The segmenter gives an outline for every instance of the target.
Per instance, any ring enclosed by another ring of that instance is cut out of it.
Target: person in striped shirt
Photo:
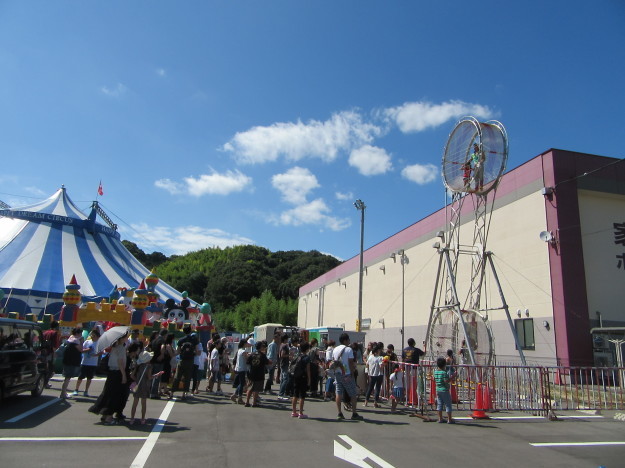
[[[446,359],[440,356],[437,360],[437,368],[434,372],[434,377],[436,385],[437,401],[438,423],[445,423],[442,413],[444,405],[447,413],[447,423],[452,424],[455,422],[452,418],[452,404],[450,390],[450,384],[451,378],[446,369]]]

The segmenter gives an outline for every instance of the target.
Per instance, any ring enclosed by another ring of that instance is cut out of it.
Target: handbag
[[[144,376],[148,366],[146,365],[138,381],[134,381],[130,384],[130,388],[129,386],[131,392],[134,392],[136,388],[140,383],[143,377]]]

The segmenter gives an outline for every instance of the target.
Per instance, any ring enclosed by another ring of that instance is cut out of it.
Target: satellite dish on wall
[[[552,242],[553,240],[553,235],[551,232],[547,231],[542,231],[541,233],[540,231],[539,238],[544,242]]]

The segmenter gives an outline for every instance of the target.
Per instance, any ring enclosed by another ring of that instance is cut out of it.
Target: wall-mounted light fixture
[[[521,316],[521,310],[519,309],[517,309],[517,317],[520,318]]]
[[[555,246],[556,245],[558,241],[555,234],[551,231],[541,231],[539,234],[539,239],[543,241],[550,244],[551,246]]]
[[[546,320],[543,321],[543,326],[544,326],[546,330],[549,330],[550,329],[550,325],[548,321]]]
[[[393,251],[393,253],[391,253],[389,258],[391,258],[395,264],[396,260],[396,255]]]
[[[385,265],[381,265],[379,268],[385,275]]]
[[[525,316],[528,317],[529,317],[530,314],[528,309],[526,307],[525,312]]]
[[[378,324],[379,323],[381,324],[383,329],[385,328],[385,322],[384,318],[382,318],[378,320]]]
[[[346,281],[344,281],[341,283],[344,288],[346,288]]]

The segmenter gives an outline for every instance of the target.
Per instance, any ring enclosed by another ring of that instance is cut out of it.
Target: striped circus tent
[[[73,275],[76,279],[84,301],[98,301],[109,296],[115,287],[131,289],[136,288],[150,273],[122,244],[116,227],[94,201],[90,215],[83,214],[67,195],[65,187],[61,187],[54,195],[42,202],[18,208],[5,207],[0,210],[0,286],[6,295],[0,304],[7,312],[19,312],[21,316],[30,313],[37,313],[40,317],[45,313],[58,314],[62,305],[62,296]],[[181,293],[160,280],[155,289],[162,302],[170,298],[179,303],[182,299]],[[96,222],[96,214],[106,221],[107,225]]]

